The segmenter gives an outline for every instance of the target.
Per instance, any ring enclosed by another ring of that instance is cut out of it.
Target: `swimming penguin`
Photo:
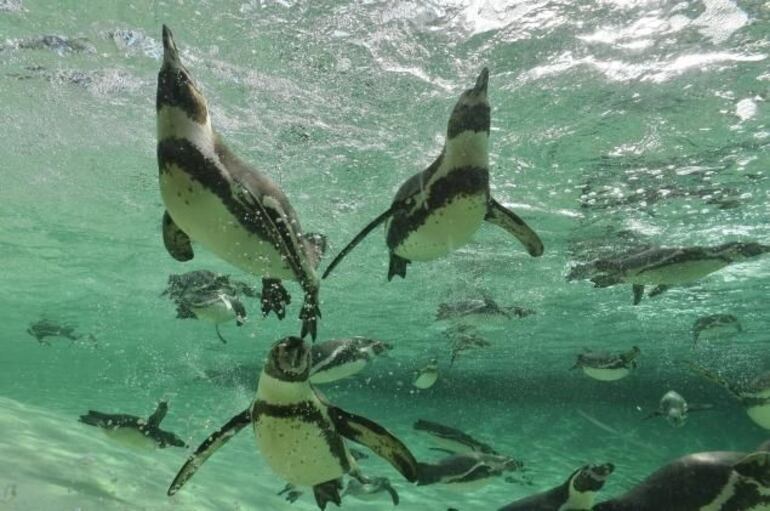
[[[631,283],[633,288],[634,305],[641,302],[646,284],[657,286],[647,296],[654,296],[663,292],[670,286],[690,283],[719,270],[733,263],[745,261],[770,252],[770,246],[752,242],[732,242],[712,247],[652,248],[624,258],[612,259],[598,259],[592,263],[596,274],[591,279],[596,287],[607,287],[621,283]]]
[[[467,452],[469,453],[453,454],[444,458],[437,463],[419,463],[419,471],[418,486],[441,484],[454,490],[463,491],[474,491],[488,484],[492,478],[497,477],[508,471],[514,471],[520,468],[520,463],[507,456],[477,452]]]
[[[660,468],[632,489],[619,497],[596,504],[592,510],[596,511],[770,511],[770,452],[757,452],[750,454],[735,452],[703,452],[682,457]]]
[[[384,477],[378,477],[370,478],[366,477],[361,481],[355,478],[350,478],[342,494],[342,497],[351,496],[363,501],[371,501],[379,499],[381,493],[385,492],[389,494],[394,506],[399,505],[400,500],[398,494],[391,484],[388,478]]]
[[[478,76],[475,86],[462,94],[456,104],[448,122],[445,144],[440,155],[429,167],[405,181],[398,191],[391,206],[368,225],[336,256],[323,275],[325,279],[342,259],[377,226],[384,222],[386,229],[386,240],[390,255],[388,281],[397,275],[405,278],[407,266],[412,261],[431,261],[467,244],[484,220],[503,228],[518,239],[533,257],[543,254],[543,245],[537,234],[520,218],[490,196],[488,144],[490,125],[490,108],[487,96],[489,72],[485,67]]]
[[[439,444],[444,448],[456,453],[473,452],[478,452],[488,454],[499,454],[490,446],[455,428],[447,426],[434,422],[421,419],[414,423],[413,427],[415,430],[424,432],[430,435],[435,442]]]
[[[413,382],[413,386],[419,389],[425,390],[431,387],[436,383],[439,374],[438,369],[438,360],[434,357],[427,365],[415,371],[415,374]]]
[[[698,318],[695,322],[692,328],[694,345],[700,340],[714,340],[727,337],[733,334],[741,333],[742,329],[741,324],[735,316],[731,314],[715,314]]]
[[[770,429],[770,371],[762,373],[749,382],[749,384],[742,388],[735,386],[717,374],[701,366],[694,363],[689,363],[690,368],[697,373],[709,380],[722,386],[744,407],[747,414],[756,424],[765,429]]]
[[[168,410],[168,402],[160,401],[155,411],[148,419],[126,414],[108,414],[92,410],[78,418],[80,422],[103,429],[108,436],[123,443],[137,447],[153,447],[164,448],[169,446],[182,447],[188,447],[186,443],[173,433],[160,429],[160,424],[165,417]]]
[[[312,366],[310,374],[310,382],[314,384],[328,383],[352,376],[360,371],[372,360],[377,356],[383,354],[392,349],[392,345],[376,340],[360,337],[333,340],[318,344],[314,344],[312,348]]]
[[[614,472],[614,465],[609,463],[599,465],[588,464],[574,471],[564,483],[549,490],[521,499],[502,507],[497,511],[592,511],[596,493],[601,490],[607,479]]]
[[[690,406],[684,398],[680,394],[672,390],[665,393],[660,400],[658,409],[646,417],[646,419],[657,417],[664,417],[667,422],[675,427],[683,427],[688,417],[688,413],[713,409],[713,405],[696,405]]]
[[[158,77],[157,100],[158,157],[160,189],[166,209],[162,222],[164,243],[171,256],[180,261],[193,259],[191,241],[196,241],[226,261],[252,274],[262,276],[261,302],[264,314],[274,311],[279,318],[283,318],[290,298],[281,283],[282,279],[297,280],[306,294],[300,315],[302,322],[302,338],[309,334],[315,340],[317,320],[320,316],[318,304],[319,279],[314,271],[325,248],[324,238],[319,235],[304,235],[296,214],[285,195],[274,182],[241,160],[225,146],[220,136],[213,131],[206,100],[181,62],[170,29],[163,25],[164,58]]]
[[[480,300],[466,300],[450,303],[443,303],[439,304],[436,316],[436,321],[461,321],[466,324],[470,323],[476,326],[487,326],[491,321],[498,320],[509,320],[515,317],[523,318],[536,313],[534,310],[518,306],[505,307],[501,306],[489,296],[485,296]]]
[[[169,275],[166,289],[161,294],[161,296],[168,296],[171,300],[176,301],[184,300],[190,293],[200,293],[210,291],[215,291],[234,296],[238,296],[242,295],[253,298],[259,296],[257,290],[252,286],[242,281],[232,279],[227,275],[216,273],[209,270],[196,270],[181,274],[173,274]]]
[[[26,331],[30,335],[34,337],[40,344],[50,345],[51,343],[46,339],[49,337],[60,337],[65,338],[74,342],[82,339],[85,337],[92,342],[96,342],[96,338],[91,334],[86,335],[75,333],[75,328],[71,326],[62,325],[47,319],[42,319],[30,324]]]
[[[470,325],[463,324],[455,328],[447,329],[444,333],[450,340],[450,354],[451,352],[449,368],[453,366],[456,360],[462,352],[483,348],[491,346],[491,343],[484,338]]]
[[[355,463],[345,445],[343,437],[366,446],[390,463],[409,481],[416,481],[418,474],[417,462],[405,445],[381,426],[370,420],[347,412],[325,401],[309,382],[311,363],[311,348],[299,337],[287,337],[274,344],[269,352],[260,376],[255,400],[249,407],[229,420],[221,429],[208,437],[182,467],[168,489],[168,495],[174,495],[209,457],[247,425],[253,425],[258,446],[268,465],[279,476],[295,486],[312,486],[319,509],[325,509],[327,502],[341,503],[342,475],[356,475]]]
[[[588,351],[577,356],[577,361],[571,369],[581,368],[586,375],[594,379],[601,381],[615,381],[623,378],[629,375],[631,371],[638,366],[636,359],[641,352],[639,348],[634,346],[631,350],[625,353],[617,354],[610,354],[603,352],[596,352]]]

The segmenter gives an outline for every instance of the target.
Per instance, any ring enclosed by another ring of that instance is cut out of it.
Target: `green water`
[[[490,509],[560,483],[580,463],[612,461],[617,467],[602,495],[618,494],[676,455],[705,450],[748,450],[768,437],[722,389],[689,372],[682,361],[695,360],[738,382],[767,370],[769,259],[751,260],[632,306],[630,285],[595,290],[587,281],[566,282],[569,265],[638,244],[670,246],[713,245],[737,239],[770,243],[769,3],[725,0],[677,1],[368,1],[84,1],[0,0],[0,173],[0,281],[3,334],[0,371],[0,510],[95,509],[316,509],[308,493],[292,506],[274,495],[284,483],[265,466],[248,432],[221,450],[174,500],[164,492],[187,453],[182,448],[134,453],[76,421],[87,409],[148,415],[161,397],[171,404],[164,425],[194,446],[250,402],[263,357],[275,339],[298,333],[299,287],[287,285],[295,300],[285,321],[260,317],[258,301],[247,301],[248,325],[221,327],[230,343],[222,345],[207,322],[176,320],[173,303],[160,296],[169,274],[205,268],[258,282],[199,248],[193,261],[182,265],[167,255],[159,232],[163,208],[158,188],[154,105],[162,22],[173,28],[183,58],[210,102],[213,123],[235,151],[280,183],[308,231],[324,232],[335,254],[370,220],[387,208],[399,183],[431,162],[441,149],[448,114],[458,95],[488,65],[493,124],[490,138],[492,194],[521,215],[542,237],[547,251],[535,260],[500,229],[485,225],[470,244],[442,260],[410,265],[407,279],[386,282],[388,255],[378,229],[322,285],[319,341],[359,334],[389,341],[395,349],[353,378],[323,387],[330,400],[392,428],[421,459],[435,458],[426,439],[410,430],[421,417],[459,427],[525,462],[533,485],[511,484],[499,478],[475,493],[457,493],[438,486],[413,488],[379,460],[366,460],[366,472],[390,477],[402,497],[401,509]],[[439,303],[484,295],[537,312],[483,331],[491,346],[463,354],[449,370],[449,345],[434,317]],[[605,384],[568,370],[583,348],[624,351],[635,345],[641,347],[640,368],[624,380]],[[693,415],[684,429],[642,419],[671,388],[695,403],[713,403],[715,411]],[[691,328],[698,316],[733,313],[744,327],[740,336],[692,348]],[[95,335],[96,345],[55,339],[46,347],[25,332],[30,323],[45,317]],[[85,51],[20,48],[18,42],[45,35],[86,38]],[[412,371],[437,356],[442,373],[435,387],[421,392],[411,387]],[[386,498],[376,502],[344,501],[345,509],[392,509]],[[239,369],[220,381],[200,378],[208,370]],[[131,30],[128,39],[110,35]]]

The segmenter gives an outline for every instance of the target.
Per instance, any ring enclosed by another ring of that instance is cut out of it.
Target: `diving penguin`
[[[284,194],[274,182],[241,160],[225,146],[220,136],[213,131],[206,100],[181,62],[171,31],[163,25],[164,58],[158,77],[157,102],[158,157],[160,189],[166,209],[162,223],[164,244],[171,256],[180,261],[193,259],[191,241],[196,241],[223,259],[245,271],[262,277],[262,310],[266,314],[273,310],[282,319],[290,297],[281,284],[281,279],[297,280],[306,294],[300,315],[302,323],[301,337],[316,337],[317,320],[320,316],[318,301],[319,282],[315,270],[325,247],[323,237],[303,234],[297,215]]]
[[[187,447],[186,443],[173,433],[161,429],[160,424],[167,414],[168,408],[167,402],[161,401],[152,415],[147,419],[125,414],[109,414],[91,410],[86,414],[79,417],[80,422],[103,429],[107,435],[118,441],[129,445],[141,447],[155,447],[164,448],[169,446],[182,447]]]
[[[596,493],[601,490],[607,479],[614,471],[614,465],[609,463],[598,465],[588,464],[574,471],[563,484],[546,491],[521,499],[502,507],[497,511],[592,511]]]
[[[658,409],[644,419],[648,419],[660,416],[664,417],[667,422],[675,427],[683,427],[688,417],[688,413],[713,409],[713,405],[689,405],[685,399],[677,391],[670,390],[660,399]]]
[[[703,452],[682,457],[660,468],[636,486],[621,496],[596,504],[593,511],[770,511],[770,452],[756,452],[747,455],[739,452]]]
[[[731,314],[726,314],[722,313],[699,317],[694,323],[692,329],[694,345],[701,340],[713,340],[725,338],[738,333],[742,332],[742,327],[737,317]]]
[[[336,256],[323,275],[325,279],[342,259],[379,224],[385,223],[387,244],[390,256],[388,281],[395,275],[405,277],[407,266],[412,261],[430,261],[445,255],[469,242],[484,220],[501,227],[519,239],[533,257],[543,254],[543,245],[537,234],[520,218],[490,196],[489,175],[488,141],[490,126],[490,108],[487,96],[489,72],[485,67],[478,77],[474,87],[462,93],[449,118],[444,147],[440,155],[429,167],[405,181],[398,191],[391,206],[370,223]]]
[[[381,426],[368,419],[352,414],[326,402],[315,390],[309,381],[311,364],[311,349],[301,338],[287,337],[275,343],[269,352],[259,379],[256,398],[248,408],[231,419],[218,431],[208,437],[182,467],[168,489],[169,496],[175,494],[205,461],[217,450],[247,425],[253,424],[258,446],[267,463],[276,474],[295,486],[312,486],[319,509],[325,509],[327,502],[341,503],[342,476],[348,473],[354,477],[357,473],[352,457],[345,445],[343,437],[366,446],[390,463],[409,481],[415,481],[418,476],[417,462],[405,445]]]
[[[667,248],[657,247],[648,249],[629,256],[615,259],[599,259],[590,263],[595,273],[591,279],[595,286],[602,288],[621,283],[628,283],[632,284],[634,306],[641,302],[646,284],[656,286],[647,296],[655,296],[667,290],[670,286],[690,283],[719,270],[733,263],[746,261],[770,252],[770,246],[752,242],[730,242],[721,245],[710,247],[697,246],[678,248]]]
[[[433,386],[436,382],[439,376],[438,369],[438,360],[434,357],[428,364],[414,372],[413,386],[419,389],[424,390]]]

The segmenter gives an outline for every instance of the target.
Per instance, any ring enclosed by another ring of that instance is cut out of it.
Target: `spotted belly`
[[[725,267],[729,263],[720,259],[708,259],[699,261],[690,261],[662,266],[648,270],[644,270],[634,273],[629,274],[625,279],[627,283],[646,285],[677,285],[690,283],[708,275]]]
[[[345,472],[338,459],[332,452],[323,431],[314,423],[305,422],[296,418],[281,418],[262,415],[253,423],[258,446],[267,463],[276,474],[292,484],[303,486],[311,486],[342,477]]]
[[[160,173],[160,189],[163,200],[171,218],[190,238],[229,263],[247,272],[267,278],[297,280],[282,256],[273,245],[249,231],[233,216],[219,197],[193,179],[176,165],[168,165]]]
[[[399,245],[392,249],[395,254],[406,259],[416,261],[429,261],[443,256],[467,244],[478,229],[486,216],[488,208],[488,201],[485,194],[477,194],[456,197],[442,206],[430,212],[422,224],[410,231]],[[390,228],[389,223],[385,228]]]

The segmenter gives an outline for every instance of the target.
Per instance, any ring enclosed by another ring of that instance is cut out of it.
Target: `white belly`
[[[230,321],[236,317],[236,315],[229,301],[223,300],[219,300],[204,307],[195,307],[191,306],[190,310],[195,314],[198,319],[206,320],[216,324],[220,324]]]
[[[585,374],[594,379],[601,381],[615,381],[624,378],[630,374],[630,370],[626,368],[612,369],[593,368],[584,366],[582,369]]]
[[[429,261],[443,256],[468,243],[481,224],[487,214],[488,204],[485,194],[480,194],[468,197],[459,197],[441,208],[434,211],[419,228],[409,234],[406,239],[393,251],[398,255],[409,260],[420,261]]]
[[[431,387],[436,383],[438,376],[438,372],[430,372],[421,374],[417,377],[413,383],[414,386],[419,389],[427,389]]]
[[[315,373],[310,376],[310,382],[314,384],[321,384],[336,381],[356,374],[366,367],[367,363],[366,359],[362,359],[351,362],[329,369],[323,369],[320,373]]]
[[[626,277],[626,281],[633,284],[652,285],[675,285],[691,283],[709,274],[724,268],[728,263],[722,260],[716,259],[711,259],[698,262],[690,262],[670,265],[651,271],[645,271],[640,274],[631,274]]]
[[[111,439],[123,445],[134,449],[147,450],[151,450],[158,447],[154,441],[135,429],[131,428],[118,428],[114,429],[101,429]]]
[[[770,430],[770,403],[765,405],[746,407],[746,412],[751,419],[758,425],[763,428]]]
[[[172,219],[191,239],[199,243],[224,260],[243,270],[262,277],[295,280],[294,275],[283,261],[280,253],[269,243],[246,231],[227,209],[218,197],[192,179],[176,165],[169,165],[160,174],[160,187],[162,198]]]
[[[303,486],[311,486],[342,477],[344,473],[339,461],[331,452],[322,432],[317,425],[300,421],[261,416],[254,426],[258,446],[267,463],[276,474],[292,484]]]

